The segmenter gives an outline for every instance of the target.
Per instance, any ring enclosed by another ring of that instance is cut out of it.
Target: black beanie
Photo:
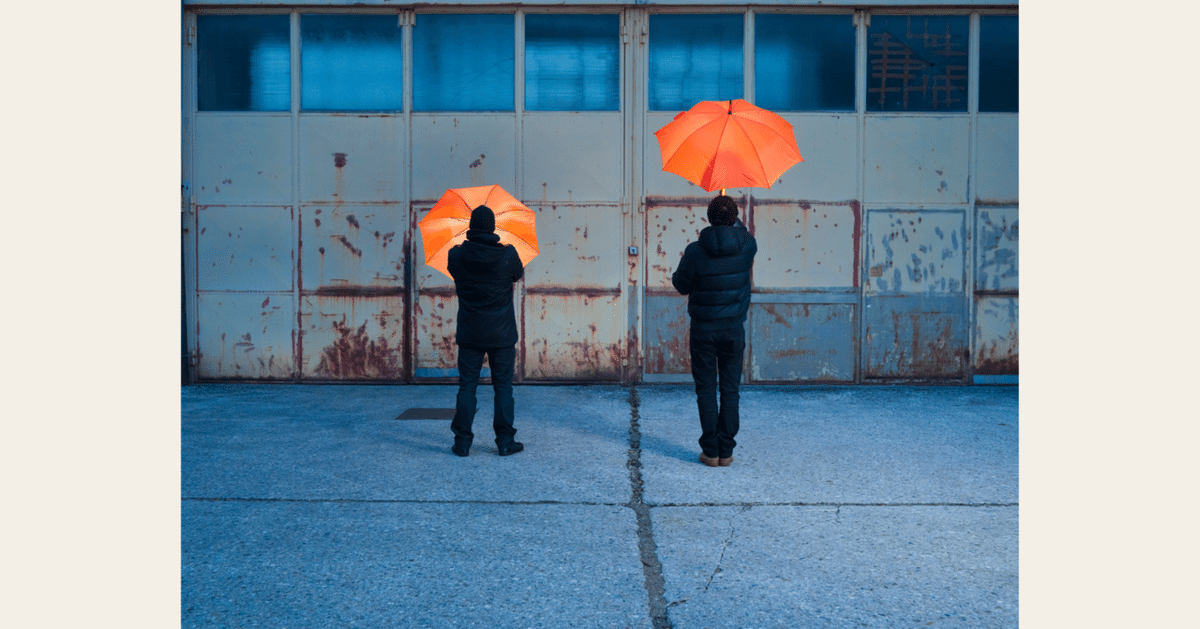
[[[495,229],[495,217],[493,211],[485,205],[480,205],[472,211],[469,226],[470,230],[479,232],[494,233]]]
[[[726,195],[720,195],[711,200],[709,205],[707,215],[709,223],[715,226],[730,226],[734,225],[738,217],[738,208],[736,202],[730,197]]]

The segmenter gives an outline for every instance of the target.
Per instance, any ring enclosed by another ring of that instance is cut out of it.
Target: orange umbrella
[[[798,149],[792,125],[776,114],[739,99],[727,101],[701,101],[690,109],[675,116],[674,120],[655,132],[662,154],[663,170],[680,175],[708,191],[746,186],[768,188],[791,166],[803,160]]]
[[[501,244],[510,244],[515,247],[523,265],[527,265],[539,252],[537,242],[534,212],[497,185],[447,190],[418,225],[421,232],[426,264],[449,276],[447,255],[450,249],[465,241],[472,211],[482,204],[492,209],[495,215],[496,234],[500,237]]]

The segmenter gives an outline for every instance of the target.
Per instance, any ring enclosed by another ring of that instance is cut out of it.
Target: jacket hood
[[[495,268],[502,261],[507,247],[499,243],[499,237],[494,234],[479,234],[469,233],[468,239],[461,244],[463,253],[462,262],[467,269],[474,273],[486,273]]]
[[[710,226],[703,229],[699,236],[699,242],[709,255],[715,257],[726,257],[739,254],[750,240],[750,234],[739,220],[734,226]]]

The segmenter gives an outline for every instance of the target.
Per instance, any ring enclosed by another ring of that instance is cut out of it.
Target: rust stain
[[[347,216],[347,222],[353,227],[357,229],[360,228],[360,224],[355,216],[351,214]]]
[[[339,378],[399,378],[400,366],[399,348],[390,347],[387,338],[381,335],[377,340],[370,339],[366,331],[367,321],[356,329],[352,329],[345,321],[344,316],[342,321],[333,322],[334,331],[340,336],[335,342],[323,349],[320,361],[314,372],[319,376]]]
[[[482,153],[479,158],[472,162],[469,167],[473,169],[481,166],[486,156]]]
[[[362,257],[362,251],[354,246],[345,236],[339,236],[338,238],[341,243],[352,252],[355,256]]]
[[[340,152],[333,153],[334,160],[334,164],[336,168],[343,168],[346,164],[346,160],[347,154]]]
[[[269,304],[269,297],[267,297],[262,303],[259,308],[266,308]]]
[[[314,220],[316,228],[321,226],[321,222],[319,218],[315,219]]]

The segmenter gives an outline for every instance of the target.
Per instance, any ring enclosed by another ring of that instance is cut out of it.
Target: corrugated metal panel
[[[963,378],[968,351],[966,339],[966,311],[961,295],[910,295],[868,296],[865,301],[866,332],[864,342],[864,376],[869,378]]]
[[[868,215],[867,265],[869,271],[863,283],[867,293],[955,293],[965,291],[965,255],[966,237],[964,213],[956,211],[870,211]]]
[[[524,372],[526,379],[547,380],[578,380],[617,381],[621,378],[624,349],[625,321],[622,295],[618,293],[582,293],[570,290],[526,293],[524,321],[525,345]]]
[[[306,290],[332,290],[336,291],[393,289],[397,292],[404,288],[404,270],[407,239],[407,209],[397,204],[375,205],[340,205],[301,206],[302,288]]]
[[[291,207],[255,207],[199,206],[197,210],[197,285],[199,291],[291,291],[294,281],[295,257]]]
[[[646,289],[674,289],[670,278],[677,268],[687,244],[698,239],[700,231],[707,226],[707,199],[695,199],[687,201],[663,201],[648,199],[645,216],[647,233],[644,257],[647,268]]]
[[[516,186],[516,165],[515,114],[414,114],[412,118],[413,154],[412,178],[414,199],[430,200],[430,207],[448,189],[497,184],[519,198]]]
[[[580,291],[618,289],[624,277],[626,252],[622,244],[622,215],[618,207],[589,207],[550,205],[531,205],[537,215],[539,254],[526,268],[525,285],[530,288],[572,288]]]
[[[524,183],[523,196],[535,203],[616,203],[622,199],[623,151],[622,115],[618,112],[588,113],[539,113],[526,113],[523,122],[523,169]]]
[[[1014,375],[1019,373],[1018,296],[976,296],[975,301],[975,352],[973,369],[975,374],[1000,375]]]
[[[303,115],[299,117],[300,169],[300,194],[303,202],[396,202],[406,199],[403,175],[405,158],[402,153],[406,143],[404,119],[393,115],[343,115]]]
[[[368,379],[397,380],[404,377],[404,338],[405,306],[403,295],[372,297],[341,295],[306,295],[301,298],[301,357],[302,377],[310,378],[345,380]]]
[[[457,377],[457,345],[455,339],[458,302],[452,288],[448,291],[422,293],[417,296],[413,318],[414,322],[414,368],[418,377]]]
[[[246,379],[253,380],[292,379],[295,374],[295,313],[291,294],[201,293],[197,301],[198,318],[197,331],[199,354],[197,377],[201,379]]]
[[[1019,241],[1018,208],[1001,208],[977,207],[977,227],[978,237],[976,245],[978,261],[974,278],[975,290],[982,291],[1017,291],[1019,287]]]
[[[751,305],[750,322],[750,365],[752,381],[765,382],[826,381],[835,382],[853,382],[855,375],[855,342],[857,325],[854,315],[854,306],[849,304],[771,303],[756,303]]]
[[[292,198],[292,130],[290,117],[273,115],[208,115],[197,115],[195,122],[195,136],[200,139],[195,146],[195,167],[192,188],[198,204],[255,204],[290,203]]]
[[[644,298],[646,306],[643,318],[644,372],[648,374],[691,374],[689,331],[690,320],[687,311],[687,297],[678,295],[648,295]]]
[[[865,182],[864,197],[866,203],[966,203],[967,187],[969,170],[968,147],[970,119],[968,115],[939,117],[887,116],[868,115],[866,119],[865,141]]]
[[[1019,119],[1017,114],[979,114],[977,118],[978,132],[976,147],[978,158],[976,196],[979,201],[985,203],[1016,203],[1019,196]]]
[[[852,287],[857,285],[857,258],[861,217],[857,202],[834,204],[802,202],[790,204],[755,204],[753,208],[753,228],[759,251],[755,260],[753,277],[755,289],[788,289],[834,287]]]
[[[776,199],[798,199],[828,201],[841,201],[858,198],[858,174],[860,167],[858,152],[858,139],[861,126],[854,114],[812,114],[780,113],[782,117],[793,125],[798,146],[804,161],[795,165],[783,174],[769,190],[756,189],[750,190],[756,197]]]

